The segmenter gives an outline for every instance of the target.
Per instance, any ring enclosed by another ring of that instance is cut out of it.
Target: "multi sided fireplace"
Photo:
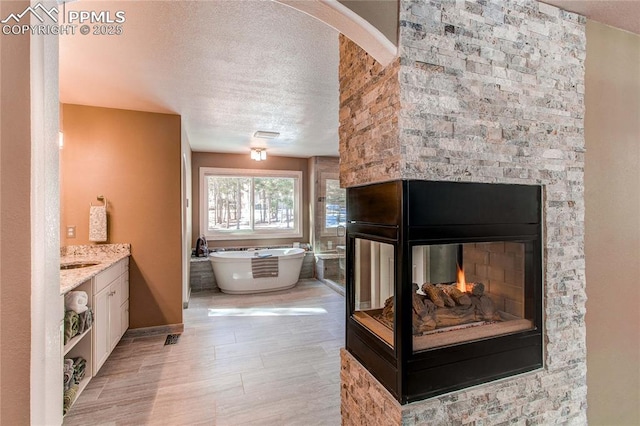
[[[346,348],[402,403],[415,401],[533,370],[542,367],[542,297],[541,187],[537,186],[403,180],[349,188],[347,192],[347,246],[346,269],[347,325]]]

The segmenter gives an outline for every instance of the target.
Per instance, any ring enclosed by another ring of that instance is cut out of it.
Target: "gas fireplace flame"
[[[459,264],[458,266],[457,264],[457,287],[460,291],[465,292],[467,291],[467,287],[466,282],[464,271]]]

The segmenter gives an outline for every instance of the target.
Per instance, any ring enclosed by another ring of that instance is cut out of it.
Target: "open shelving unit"
[[[63,359],[81,357],[86,360],[85,373],[84,378],[79,382],[75,398],[71,405],[71,407],[91,380],[93,371],[92,343],[93,339],[92,335],[94,329],[93,325],[86,330],[70,339],[63,347]],[[92,288],[92,280],[89,279],[73,290],[76,291],[86,291],[88,298],[88,304],[91,308],[93,295]]]
[[[93,327],[92,325],[91,327],[86,330],[82,333],[73,337],[64,347],[63,354],[66,356],[86,335],[90,333]]]

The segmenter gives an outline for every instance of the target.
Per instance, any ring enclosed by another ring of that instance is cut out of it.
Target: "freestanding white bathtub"
[[[304,257],[304,250],[300,248],[285,248],[281,249],[267,249],[251,251],[240,251],[214,252],[209,255],[217,284],[222,292],[232,294],[245,294],[284,290],[294,287],[298,281]],[[254,278],[254,271],[252,267],[252,258],[268,259],[273,263],[277,258],[277,276]]]

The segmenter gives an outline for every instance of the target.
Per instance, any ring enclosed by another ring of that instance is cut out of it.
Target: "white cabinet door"
[[[121,277],[120,284],[120,295],[119,299],[121,317],[120,326],[120,336],[121,338],[129,327],[129,279],[128,268],[125,263],[124,268],[124,271]]]
[[[111,350],[109,324],[109,313],[110,309],[109,305],[110,295],[109,297],[110,287],[106,287],[94,296],[94,303],[93,307],[94,311],[93,338],[94,342],[93,365],[93,374],[95,375],[108,357]]]
[[[129,301],[127,300],[120,306],[121,321],[120,326],[121,324],[120,334],[121,338],[123,336],[129,327]]]
[[[119,341],[121,336],[120,332],[121,328],[120,297],[122,276],[121,276],[109,286],[109,351],[113,350]]]
[[[95,278],[95,286],[97,293],[94,297],[94,354],[93,373],[97,373],[128,328],[129,324],[129,310],[128,295],[129,291],[128,260],[126,259],[112,266],[103,273],[98,274]],[[108,285],[104,282],[106,278],[113,280]],[[114,275],[115,270],[120,275]]]

